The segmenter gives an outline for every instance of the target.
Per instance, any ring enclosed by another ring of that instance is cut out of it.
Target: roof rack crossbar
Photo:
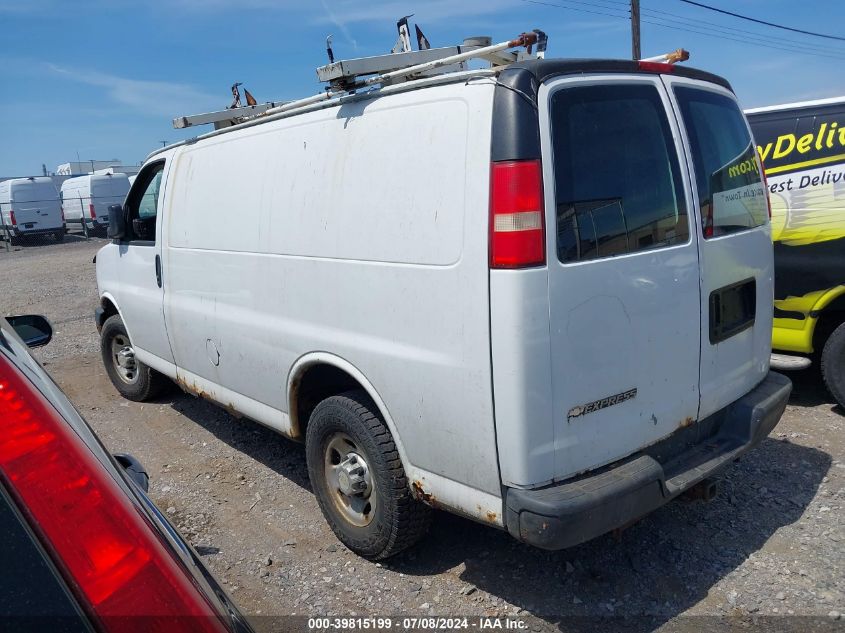
[[[543,57],[547,40],[546,33],[536,29],[531,32],[525,32],[513,39],[495,44],[489,44],[489,38],[469,38],[462,46],[414,51],[370,58],[334,62],[317,69],[318,77],[333,84],[324,91],[313,96],[292,101],[268,103],[188,116],[173,118],[173,128],[180,129],[213,122],[217,130],[262,116],[267,116],[301,108],[378,84],[387,86],[398,82],[421,78],[434,71],[457,65],[456,69],[465,70],[464,62],[473,59],[482,59],[489,62],[494,66],[501,66],[532,57]],[[524,54],[508,50],[521,47],[526,49]],[[531,51],[536,45],[536,51],[532,56]],[[389,70],[383,71],[385,62]],[[389,65],[399,65],[395,69]],[[359,75],[372,75],[363,78]]]

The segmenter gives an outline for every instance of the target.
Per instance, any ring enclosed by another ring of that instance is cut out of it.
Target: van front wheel
[[[101,353],[106,371],[112,383],[122,396],[130,400],[140,402],[149,400],[157,396],[167,384],[167,378],[136,359],[127,331],[119,315],[113,315],[104,322],[101,332]]]
[[[431,509],[413,497],[394,441],[373,403],[364,391],[355,390],[327,398],[319,403],[311,415],[306,432],[306,455],[310,481],[324,516],[337,538],[356,554],[369,559],[385,559],[411,546],[425,534],[430,523]]]
[[[825,385],[840,407],[845,408],[845,323],[838,326],[830,335],[824,345],[821,356],[821,372]]]

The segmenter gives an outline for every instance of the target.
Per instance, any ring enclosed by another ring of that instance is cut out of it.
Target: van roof
[[[555,76],[592,73],[644,73],[637,60],[587,58],[559,59],[547,59],[543,58],[516,62],[499,68],[464,71],[426,77],[341,96],[268,116],[259,116],[236,125],[219,129],[160,148],[150,153],[145,161],[177,147],[191,144],[222,134],[282,118],[286,118],[314,110],[334,107],[350,101],[373,98],[383,94],[419,90],[437,85],[460,82],[474,76],[499,76],[499,84],[522,91],[533,89],[530,82],[522,83],[531,76],[539,83]],[[672,63],[671,74],[717,84],[733,92],[732,87],[726,79],[708,72]]]
[[[518,69],[524,69],[534,76],[539,83],[556,76],[593,73],[643,73],[638,60],[583,58],[573,59],[537,59],[514,63],[505,68],[503,72]],[[722,77],[708,72],[676,63],[671,65],[671,74],[698,80],[714,83],[732,91],[730,83]]]
[[[38,176],[36,177],[26,177],[9,179],[8,181],[9,185],[34,184],[53,184],[52,178],[48,176]]]
[[[845,95],[844,96],[829,98],[807,101],[790,103],[747,109],[745,110],[745,114],[756,114],[761,113],[782,111],[796,109],[802,109],[823,106],[841,104],[845,103]]]

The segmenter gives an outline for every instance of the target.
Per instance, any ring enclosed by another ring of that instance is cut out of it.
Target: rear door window
[[[755,148],[743,115],[734,99],[714,92],[681,86],[674,88],[689,140],[701,210],[702,228],[705,239],[752,228],[765,224],[768,216],[768,208]]]
[[[687,213],[677,154],[663,102],[655,86],[640,84],[614,84],[563,88],[552,94],[550,105],[552,143],[555,167],[555,186],[558,259],[565,263],[617,256],[686,242],[689,237]]]

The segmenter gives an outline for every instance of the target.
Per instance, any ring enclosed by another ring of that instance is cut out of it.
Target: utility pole
[[[165,147],[167,145],[167,141],[165,140],[158,141],[162,143],[162,147]]]
[[[637,60],[641,59],[640,32],[640,4],[639,0],[631,0],[631,24],[632,46],[632,59]]]

